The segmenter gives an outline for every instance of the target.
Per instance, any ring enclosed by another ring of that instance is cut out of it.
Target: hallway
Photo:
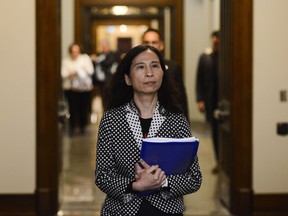
[[[99,216],[101,204],[105,196],[94,184],[95,154],[96,141],[98,124],[102,114],[102,111],[98,109],[100,106],[100,99],[96,98],[93,104],[94,115],[92,115],[91,122],[85,135],[76,135],[72,138],[69,137],[67,132],[63,128],[63,144],[62,149],[63,153],[62,164],[62,173],[60,177],[60,209],[57,216]],[[202,186],[198,192],[185,196],[186,210],[183,216],[229,216],[228,211],[220,204],[217,191],[218,190],[217,183],[218,177],[210,171],[215,167],[215,162],[210,135],[209,127],[205,124],[200,122],[191,122],[192,131],[194,136],[196,136],[200,139],[200,143],[198,156],[203,178]]]

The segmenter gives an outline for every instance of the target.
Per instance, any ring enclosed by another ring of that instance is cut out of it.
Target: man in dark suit
[[[179,97],[180,104],[183,110],[183,111],[189,122],[189,116],[187,98],[186,91],[183,79],[183,73],[181,68],[180,65],[175,62],[174,61],[165,59],[165,63],[166,65],[167,71],[172,78],[175,82],[177,88],[180,94],[180,99]],[[152,46],[159,50],[161,52],[163,52],[164,48],[164,43],[160,33],[157,29],[149,28],[143,34],[142,38],[142,42],[143,44]]]
[[[211,37],[212,47],[205,50],[201,55],[199,59],[197,71],[196,86],[196,93],[198,110],[206,114],[206,119],[211,125],[212,139],[214,147],[217,163],[219,158],[218,132],[218,123],[214,116],[214,111],[217,107],[218,99],[218,74],[219,42],[219,31],[213,31]],[[218,173],[218,165],[213,169],[213,173]]]

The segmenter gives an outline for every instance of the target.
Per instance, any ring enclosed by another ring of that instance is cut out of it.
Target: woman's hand
[[[153,165],[151,166],[147,164],[144,160],[141,160],[140,162],[135,165],[135,176],[136,182],[132,183],[133,190],[138,191],[142,191],[161,188],[160,187],[165,183],[166,179],[166,175],[165,174],[158,165]]]

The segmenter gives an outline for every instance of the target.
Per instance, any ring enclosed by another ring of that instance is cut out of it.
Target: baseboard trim
[[[0,216],[36,216],[36,199],[34,194],[0,194]]]
[[[254,195],[253,204],[253,216],[287,216],[288,214],[288,194],[256,194]]]

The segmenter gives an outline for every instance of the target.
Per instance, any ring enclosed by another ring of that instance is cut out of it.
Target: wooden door
[[[117,50],[118,50],[120,54],[125,53],[127,53],[132,47],[132,39],[130,38],[118,38],[117,43]]]
[[[221,0],[221,10],[220,56],[219,95],[219,106],[218,111],[219,121],[220,165],[221,169],[220,176],[220,186],[221,200],[229,209],[233,214],[247,216],[251,215],[252,207],[252,173],[251,169],[252,165],[252,96],[252,0]]]

